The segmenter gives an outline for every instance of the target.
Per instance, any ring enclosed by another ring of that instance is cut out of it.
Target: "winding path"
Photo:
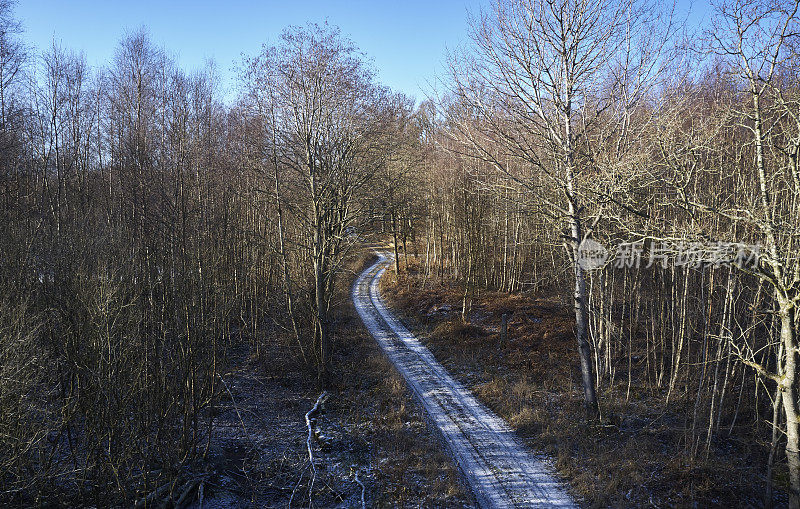
[[[380,259],[360,275],[353,286],[352,297],[356,308],[366,326],[391,361],[404,378],[431,421],[438,429],[448,450],[460,468],[480,506],[486,508],[541,507],[577,507],[563,484],[555,478],[551,470],[543,461],[527,451],[505,422],[476,400],[472,394],[449,375],[430,353],[387,308],[380,296],[377,284],[392,259],[380,252]]]

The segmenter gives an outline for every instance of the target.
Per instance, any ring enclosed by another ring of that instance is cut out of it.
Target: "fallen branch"
[[[360,471],[356,470],[355,475],[355,481],[361,488],[361,505],[362,509],[365,509],[366,506],[365,501],[365,494],[366,488],[363,482],[360,480],[359,476],[359,472]]]
[[[157,499],[161,498],[169,489],[173,483],[172,482],[168,482],[155,490],[148,495],[144,498],[136,502],[134,507],[137,509],[143,508],[151,505]]]
[[[323,391],[319,396],[311,410],[305,414],[305,421],[308,429],[307,448],[312,475],[309,487],[309,505],[311,506],[312,491],[316,476],[316,469],[314,464],[313,447],[313,443],[314,439],[317,435],[316,430],[316,417],[322,410],[324,402],[328,399],[328,392]]]
[[[176,502],[174,507],[179,509],[188,505],[193,500],[191,497],[194,492],[207,478],[207,476],[201,476],[190,480],[183,485],[181,494]]]

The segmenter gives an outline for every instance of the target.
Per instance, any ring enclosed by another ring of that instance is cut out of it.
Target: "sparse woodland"
[[[558,296],[575,317],[574,355],[579,361],[587,427],[607,422],[609,402],[647,397],[685,414],[675,450],[707,458],[735,437],[763,455],[764,506],[779,502],[800,508],[800,424],[797,367],[800,294],[800,1],[734,0],[715,4],[707,27],[688,27],[681,13],[649,0],[499,0],[472,18],[472,46],[450,56],[438,95],[420,104],[380,85],[367,59],[337,28],[313,25],[287,29],[277,44],[240,62],[239,96],[223,102],[214,65],[187,73],[142,30],[124,36],[106,67],[90,69],[82,56],[56,44],[37,53],[28,47],[10,0],[0,2],[0,504],[133,504],[178,477],[182,466],[201,460],[214,434],[214,406],[226,388],[220,374],[239,348],[257,354],[269,344],[282,343],[321,390],[331,385],[331,338],[342,325],[336,302],[347,297],[346,259],[370,239],[393,242],[398,275],[415,265],[423,285],[455,284],[461,293],[460,319],[470,323],[472,302],[486,291]],[[723,263],[703,256],[694,264],[677,263],[681,246],[708,246],[721,241],[759,247],[754,263]],[[589,237],[610,249],[609,263],[589,271],[578,262],[580,244]],[[641,265],[619,266],[613,259],[624,242],[641,246]]]
[[[27,53],[7,2],[2,5],[2,204],[2,261],[0,427],[1,499],[29,503],[69,500],[101,504],[140,499],[177,475],[181,467],[204,455],[213,430],[213,405],[225,388],[219,375],[232,349],[244,343],[257,352],[265,341],[290,341],[323,386],[330,328],[335,325],[329,311],[342,260],[356,238],[347,231],[358,228],[367,203],[365,187],[383,167],[395,144],[391,136],[409,103],[378,86],[350,43],[327,26],[287,30],[281,45],[243,63],[241,99],[229,108],[220,102],[213,66],[187,75],[141,31],[124,37],[109,68],[90,70],[80,56],[56,45],[39,55]]]

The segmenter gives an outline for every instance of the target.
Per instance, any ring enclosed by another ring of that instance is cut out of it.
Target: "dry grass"
[[[338,366],[335,384],[336,399],[329,405],[347,428],[358,431],[370,448],[371,494],[370,505],[378,507],[465,507],[472,503],[470,497],[460,482],[457,471],[443,452],[437,438],[429,428],[401,378],[379,350],[377,345],[359,323],[346,328],[348,347],[338,350],[336,362]]]
[[[604,418],[600,425],[587,425],[584,420],[578,363],[574,345],[573,318],[557,299],[486,292],[476,298],[469,324],[462,324],[460,314],[462,291],[450,283],[423,282],[419,275],[410,271],[398,279],[394,273],[383,279],[384,294],[444,365],[485,403],[508,422],[531,447],[552,457],[560,474],[568,480],[575,494],[589,507],[679,506],[725,507],[761,505],[762,485],[752,479],[759,479],[763,463],[757,450],[740,446],[745,440],[730,439],[726,453],[691,459],[683,446],[688,400],[677,399],[665,409],[661,399],[642,388],[634,387],[631,400],[626,402],[622,380],[600,395]],[[501,352],[498,348],[501,315],[509,312],[507,344]],[[447,312],[439,312],[444,303]]]
[[[350,301],[348,291],[339,302],[337,331],[334,338],[333,378],[332,387],[337,396],[329,405],[346,427],[357,432],[368,446],[370,476],[368,507],[470,507],[473,503],[471,496],[461,482],[458,471],[444,452],[438,438],[425,420],[422,410],[415,403],[401,376],[396,372],[363,325]],[[373,263],[376,255],[367,252],[355,256],[348,264],[348,272],[354,276]]]
[[[305,414],[313,405],[318,394],[312,369],[304,365],[287,342],[271,341],[263,346],[257,358],[242,351],[234,370],[224,375],[230,389],[215,408],[218,429],[206,463],[211,475],[206,490],[206,498],[222,507],[285,507],[292,496],[292,506],[309,507],[309,497],[315,507],[360,507],[360,488],[355,481],[356,470],[365,486],[367,507],[469,507],[473,501],[462,486],[456,469],[442,452],[437,438],[430,430],[399,375],[395,372],[361,323],[347,297],[349,292],[344,282],[335,313],[337,326],[333,336],[330,394],[317,424],[325,438],[314,447],[318,461],[316,482],[310,497],[308,492],[310,472],[306,447]],[[374,255],[354,256],[348,266],[353,275],[373,262]]]

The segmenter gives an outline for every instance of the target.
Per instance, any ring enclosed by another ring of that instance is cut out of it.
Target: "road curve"
[[[486,508],[541,507],[577,507],[563,484],[556,479],[549,467],[525,448],[504,421],[476,400],[471,393],[449,375],[430,353],[387,308],[379,294],[378,282],[392,259],[379,252],[379,260],[360,274],[353,287],[352,296],[354,304],[364,323],[390,360],[405,379],[415,396],[439,431],[448,450],[457,463],[480,506]]]

